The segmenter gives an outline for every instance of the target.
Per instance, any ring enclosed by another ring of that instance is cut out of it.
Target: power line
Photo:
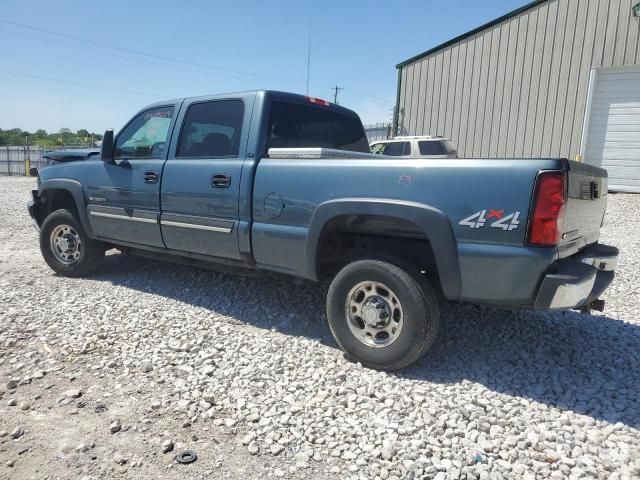
[[[247,72],[195,62],[155,54],[109,44],[95,41],[89,39],[61,33],[45,29],[3,19],[0,19],[0,22],[27,29],[37,31],[51,35],[91,44],[105,48],[113,49],[133,54],[185,65],[189,65],[204,68],[255,78],[260,78],[288,82],[300,82],[300,79],[288,79],[268,76],[257,74],[253,72]]]
[[[209,75],[213,74],[209,71],[200,69],[186,69],[185,67],[156,61],[125,56],[84,47],[37,36],[22,32],[18,32],[1,28],[0,31],[7,33],[37,40],[43,42],[88,52],[125,60],[138,63],[144,63],[152,65],[169,67],[172,68],[180,68],[181,71],[190,71]],[[240,78],[246,78],[242,76],[237,76]]]
[[[0,18],[0,23],[11,25],[75,41],[124,52],[135,55],[152,58],[157,60],[222,72],[228,75],[257,79],[267,79],[273,81],[294,84],[299,84],[304,80],[290,78],[274,77],[211,65],[164,56],[109,44],[33,26],[7,20]],[[97,50],[92,50],[85,47],[76,46],[28,35],[28,34],[4,30],[4,31],[37,39],[44,42],[49,42],[68,47],[132,61],[140,60],[123,56]],[[349,87],[343,87],[344,90],[387,106],[396,102]],[[308,95],[309,85],[311,48],[311,30],[309,28],[307,69],[306,90]],[[158,62],[151,62],[147,60],[146,63],[175,68],[177,66]],[[199,70],[194,70],[201,73],[206,73]]]
[[[171,98],[171,96],[125,89],[88,84],[85,83],[59,79],[19,72],[0,69],[0,73],[2,73],[30,78],[55,82],[73,85],[77,86],[93,88],[118,92],[123,93],[133,94],[158,97]]]
[[[344,91],[345,90],[360,96],[366,97],[386,106],[394,104],[396,102],[384,98],[363,92],[359,90],[348,87],[344,87]]]

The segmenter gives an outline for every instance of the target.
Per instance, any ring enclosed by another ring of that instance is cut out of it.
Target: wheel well
[[[332,219],[324,227],[320,236],[316,256],[316,270],[321,280],[331,278],[345,265],[358,258],[388,258],[397,260],[404,264],[408,264],[434,279],[439,287],[439,279],[434,252],[428,238],[418,225],[408,220],[393,217],[372,215],[344,215]]]
[[[42,222],[51,213],[59,209],[64,209],[70,211],[77,219],[77,208],[75,200],[72,194],[68,190],[60,189],[51,189],[42,193],[44,208],[42,214],[43,215]]]

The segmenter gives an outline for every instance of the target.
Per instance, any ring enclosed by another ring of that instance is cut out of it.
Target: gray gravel
[[[0,436],[0,477],[27,478],[56,474],[67,476],[70,464],[88,478],[110,478],[115,475],[163,478],[271,478],[438,479],[563,478],[640,479],[640,196],[611,195],[602,239],[621,248],[618,276],[606,296],[607,308],[604,314],[509,312],[458,303],[445,307],[443,333],[435,348],[414,367],[392,375],[369,370],[345,360],[324,323],[324,297],[319,286],[279,276],[243,277],[112,254],[89,279],[67,279],[53,275],[40,256],[36,235],[24,208],[33,180],[0,177],[0,399],[0,431],[12,433]],[[199,459],[191,465],[176,465],[172,455],[184,449],[197,450]],[[59,445],[72,429],[78,436],[68,448]],[[12,403],[31,405],[26,412]]]

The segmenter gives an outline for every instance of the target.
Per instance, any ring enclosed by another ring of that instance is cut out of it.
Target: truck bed
[[[341,199],[385,198],[392,201],[417,203],[439,212],[447,219],[459,252],[461,276],[463,280],[461,298],[472,301],[479,299],[497,303],[523,304],[531,300],[539,279],[549,264],[562,257],[569,256],[597,241],[606,203],[606,171],[563,159],[403,159],[343,151],[326,151],[322,149],[270,149],[267,157],[260,160],[255,177],[252,240],[256,265],[306,277],[306,265],[295,260],[305,258],[306,241],[314,212],[325,202]],[[538,172],[549,170],[567,172],[568,195],[562,241],[558,247],[527,246],[527,227]],[[467,219],[480,212],[495,216],[476,228]],[[274,217],[265,207],[267,198],[276,199],[282,206],[281,213]],[[496,218],[511,219],[511,223],[504,224],[495,226]],[[597,199],[586,194],[594,188],[598,191]],[[489,272],[497,281],[487,282]],[[519,282],[513,282],[514,276],[521,278]],[[524,271],[528,272],[526,278],[519,274]]]

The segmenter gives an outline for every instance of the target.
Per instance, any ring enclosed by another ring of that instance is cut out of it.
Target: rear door
[[[163,247],[158,220],[159,206],[160,179],[166,156],[165,146],[168,142],[179,104],[171,104],[147,109],[135,116],[118,135],[115,141],[114,163],[101,162],[89,169],[86,192],[87,208],[91,225],[95,234],[101,238],[117,240],[136,244]]]
[[[176,250],[232,259],[241,259],[238,244],[239,201],[240,178],[246,151],[253,96],[231,98],[201,98],[184,101],[178,121],[181,127],[172,144],[162,177],[161,202],[161,225],[162,235],[167,248]]]

